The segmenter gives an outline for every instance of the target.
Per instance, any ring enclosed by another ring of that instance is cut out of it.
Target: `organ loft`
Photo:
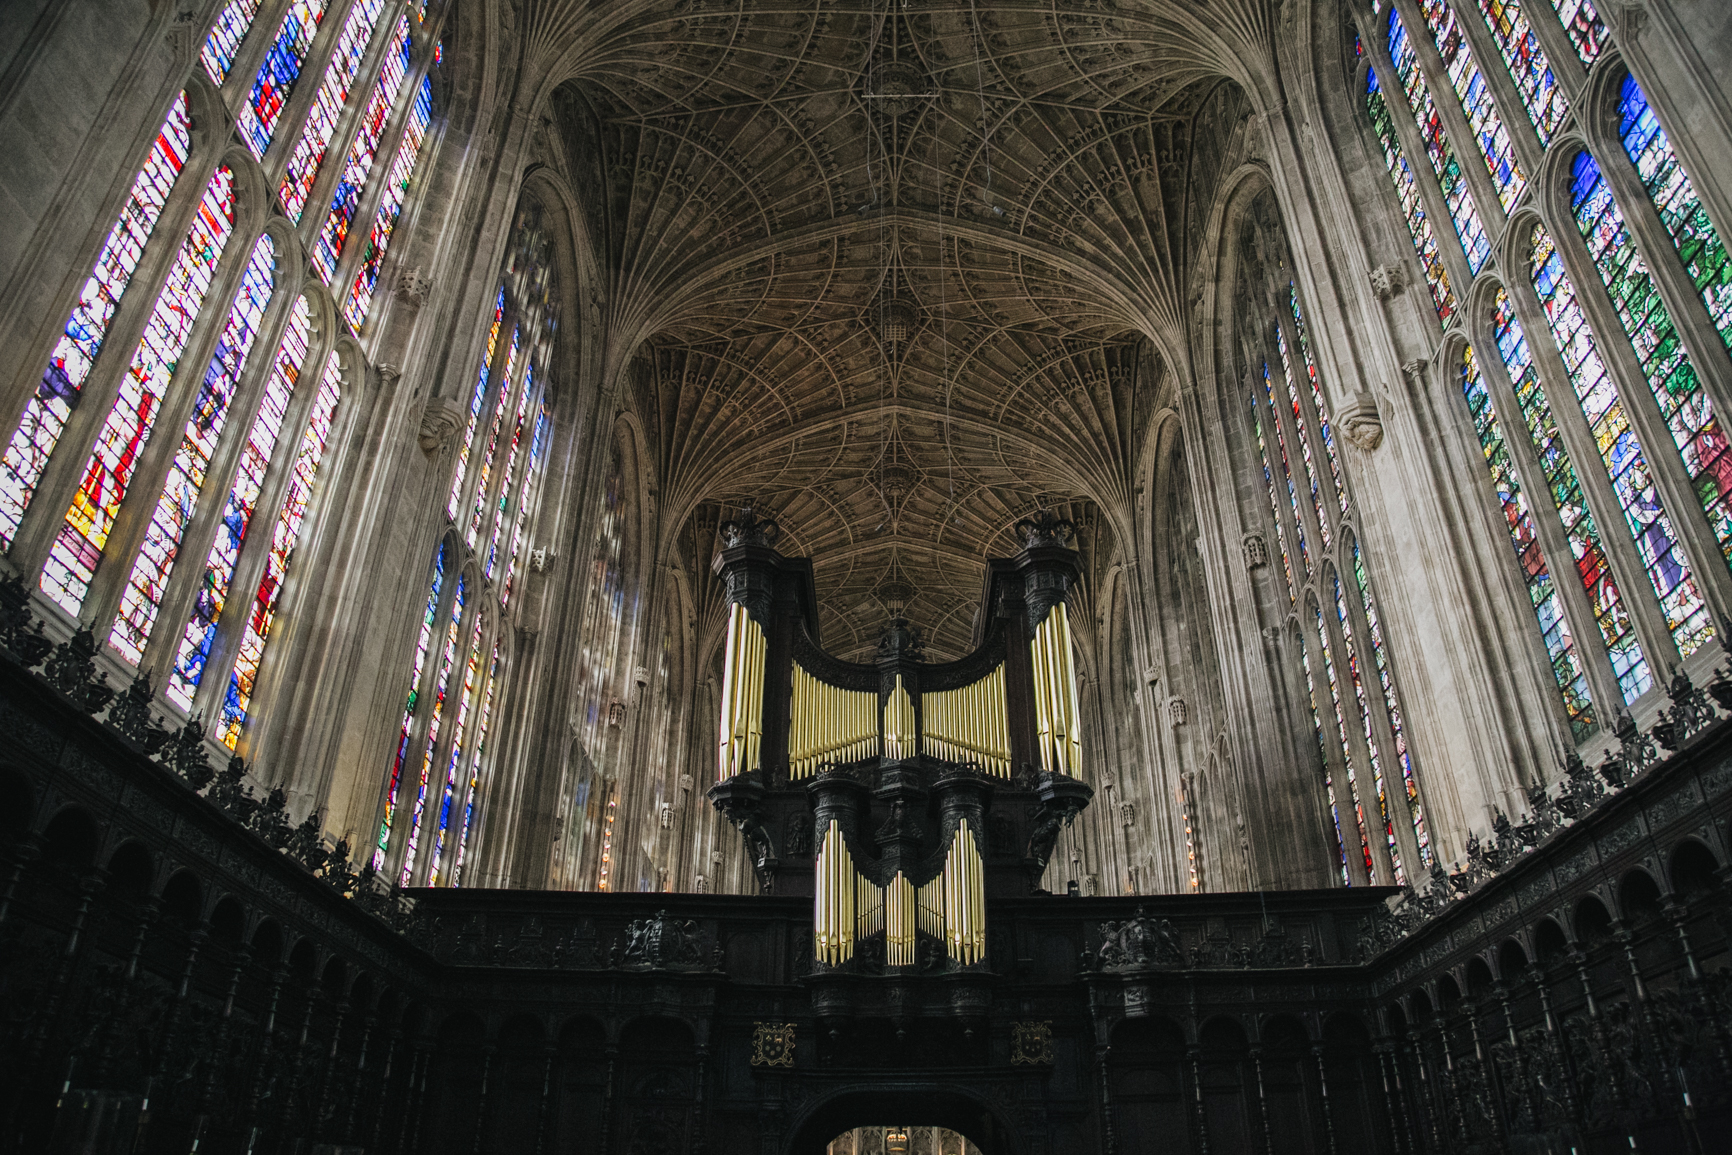
[[[1706,0],[8,0],[0,14],[0,770],[0,1151],[74,1155],[1435,1155],[1725,1151],[1732,1128],[1732,442],[1732,12]]]

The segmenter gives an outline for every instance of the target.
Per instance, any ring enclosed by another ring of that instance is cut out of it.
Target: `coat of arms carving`
[[[793,1067],[795,1040],[795,1023],[773,1023],[755,1022],[754,1026],[753,1051],[750,1062],[752,1066]]]

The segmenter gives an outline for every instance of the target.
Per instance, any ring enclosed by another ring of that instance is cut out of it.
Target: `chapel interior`
[[[90,1155],[1024,1155],[1732,1151],[1732,436],[1732,7],[1713,0],[9,0],[0,13],[0,755],[0,1151]]]

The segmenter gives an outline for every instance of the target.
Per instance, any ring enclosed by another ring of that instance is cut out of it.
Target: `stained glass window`
[[[457,663],[468,597],[467,576],[460,574],[457,581],[440,664],[432,689],[429,717],[417,788],[409,820],[400,885],[410,885],[422,833],[423,818],[428,796],[431,774],[439,742],[441,725],[450,688],[452,671]]]
[[[270,530],[272,534],[263,569],[244,626],[238,654],[220,716],[217,737],[233,749],[247,717],[254,686],[278,608],[284,582],[301,531],[341,397],[342,378],[339,355],[334,352],[329,355],[321,383],[290,468],[286,492]]]
[[[235,56],[250,27],[260,5],[260,0],[230,0],[216,18],[201,51],[200,59],[206,73],[214,84],[221,86],[227,77]]]
[[[382,263],[404,203],[407,191],[431,117],[432,87],[430,79],[424,79],[410,111],[409,122],[391,168],[357,274],[342,305],[343,314],[352,329],[359,331],[368,316]]]
[[[1375,836],[1385,843],[1396,884],[1406,883],[1406,876],[1394,831],[1394,810],[1386,790],[1382,759],[1377,740],[1377,728],[1360,667],[1359,647],[1338,572],[1331,570],[1329,574],[1329,592],[1333,599],[1342,641],[1342,664],[1353,692],[1360,732],[1366,744],[1366,756],[1376,800],[1375,810],[1366,818],[1367,830],[1375,830]]]
[[[1505,290],[1498,290],[1494,308],[1494,332],[1500,355],[1514,385],[1514,392],[1576,562],[1577,572],[1592,606],[1617,679],[1627,702],[1632,702],[1653,685],[1650,670],[1606,558],[1595,520],[1587,505],[1577,471],[1559,433],[1552,408],[1533,362],[1527,339]]]
[[[518,393],[504,468],[490,517],[492,527],[484,555],[483,575],[491,581],[494,576],[503,534],[504,534],[517,466],[521,457],[529,414],[529,403],[535,387],[534,365],[526,366],[522,389]]]
[[[262,158],[270,145],[284,108],[293,92],[325,8],[325,0],[290,0],[287,12],[256,77],[247,101],[237,114],[237,129],[242,140],[255,158]]]
[[[447,834],[454,804],[466,790],[467,783],[460,783],[459,774],[465,767],[469,752],[465,745],[471,709],[480,710],[481,704],[477,699],[484,656],[483,618],[478,612],[473,628],[453,726],[453,735],[438,807],[437,824],[433,852],[429,867],[428,886],[438,885],[440,867],[444,860]]]
[[[1358,541],[1353,540],[1351,554],[1355,583],[1358,589],[1378,685],[1381,692],[1392,742],[1392,752],[1402,775],[1402,786],[1405,793],[1405,809],[1391,807],[1391,821],[1411,821],[1422,864],[1429,869],[1433,862],[1428,826],[1424,815],[1396,690],[1392,667],[1384,640],[1377,608],[1370,591],[1368,577]]]
[[[1324,451],[1329,465],[1340,510],[1345,513],[1348,507],[1348,494],[1342,475],[1331,421],[1328,416],[1318,371],[1312,355],[1306,325],[1295,285],[1290,280],[1287,287],[1290,313],[1305,372],[1310,397]],[[1287,365],[1288,357],[1284,335],[1277,331],[1284,367],[1287,368],[1291,389],[1292,371]]]
[[[1589,66],[1597,59],[1603,48],[1607,30],[1592,0],[1552,0],[1552,4],[1583,63]]]
[[[1281,467],[1281,474],[1290,508],[1300,570],[1308,575],[1311,569],[1309,549],[1306,540],[1298,489],[1294,477],[1284,431],[1274,413],[1275,402],[1269,368],[1266,362],[1262,366],[1264,393],[1263,399],[1269,406],[1276,450]]]
[[[1463,392],[1507,527],[1539,626],[1574,737],[1580,740],[1595,730],[1596,722],[1581,661],[1576,651],[1571,630],[1538,538],[1533,514],[1472,347],[1465,347],[1460,371]],[[1579,503],[1573,475],[1569,480],[1570,496]],[[1591,563],[1604,572],[1603,558]],[[1360,568],[1355,542],[1356,570]]]
[[[143,542],[123,591],[118,614],[108,642],[127,661],[136,665],[151,634],[184,531],[198,507],[200,494],[245,366],[275,284],[275,244],[266,233],[256,243],[211,363],[197,394]]]
[[[1486,24],[1497,43],[1502,57],[1519,93],[1536,134],[1542,145],[1549,145],[1568,115],[1568,101],[1557,82],[1549,62],[1518,0],[1478,0]]]
[[[1385,161],[1416,251],[1420,259],[1440,323],[1447,324],[1457,307],[1431,222],[1426,215],[1415,179],[1402,150],[1386,100],[1373,71],[1367,69],[1365,101],[1369,117],[1381,144]]]
[[[547,404],[543,399],[537,419],[528,462],[525,468],[518,494],[516,514],[505,576],[500,595],[501,605],[507,604],[515,586],[521,549],[524,543],[534,494],[532,488],[539,475],[538,467],[545,445],[545,439],[550,423]]]
[[[241,547],[257,501],[284,416],[307,353],[310,313],[305,297],[296,300],[287,330],[280,344],[262,399],[222,512],[221,521],[207,561],[191,617],[184,630],[164,693],[170,700],[189,710],[208,661]]]
[[[1280,553],[1290,599],[1296,599],[1298,588],[1287,548],[1275,482],[1267,443],[1263,431],[1263,412],[1254,389],[1251,396],[1252,428],[1260,456],[1262,470],[1270,502],[1276,543]]]
[[[381,75],[363,112],[361,123],[347,153],[326,218],[310,252],[313,265],[327,283],[334,276],[351,223],[367,184],[379,143],[409,65],[411,44],[406,16],[400,17],[394,42],[396,47],[387,55]]]
[[[497,295],[493,320],[487,336],[484,356],[471,397],[464,436],[458,444],[456,468],[447,507],[447,514],[452,523],[456,521],[471,449],[488,392],[492,363],[504,310],[505,290],[501,287]]]
[[[1681,655],[1688,656],[1713,635],[1713,625],[1651,475],[1645,455],[1625,412],[1619,390],[1600,358],[1594,334],[1582,310],[1574,287],[1544,226],[1534,226],[1529,250],[1534,287],[1584,414],[1590,426],[1627,525]]]
[[[510,395],[513,389],[520,347],[520,330],[514,326],[508,348],[508,354],[499,387],[494,393],[493,413],[484,450],[479,462],[474,497],[465,532],[465,542],[471,550],[475,549],[488,504],[488,494],[496,463],[501,431],[506,417]]]
[[[1340,807],[1337,800],[1331,762],[1323,730],[1320,702],[1308,647],[1302,630],[1299,636],[1299,654],[1306,685],[1315,735],[1324,772],[1324,784],[1337,845],[1339,873],[1344,885],[1351,885],[1345,841],[1340,816]]]
[[[1367,818],[1361,800],[1361,793],[1354,764],[1355,760],[1327,630],[1320,606],[1313,604],[1312,609],[1319,647],[1318,651],[1322,682],[1327,691],[1327,697],[1342,755],[1350,804],[1353,811],[1358,840],[1352,852],[1361,856],[1367,878],[1375,878],[1375,873],[1367,833]]]
[[[1526,178],[1515,159],[1513,147],[1487,85],[1452,9],[1444,0],[1420,0],[1422,13],[1498,194],[1501,205],[1507,211],[1526,186]]]
[[[176,98],[106,240],[39,383],[0,462],[0,547],[9,548],[106,336],[110,322],[138,264],[190,148],[191,121],[184,92]]]
[[[40,579],[42,591],[76,617],[102,556],[110,532],[151,433],[162,402],[234,224],[233,174],[225,165],[218,169],[204,192],[197,214],[176,258],[122,381],[119,395],[103,425],[77,491]]]
[[[1632,77],[1626,76],[1621,85],[1618,103],[1620,141],[1652,199],[1661,220],[1724,342],[1732,348],[1732,259],[1668,141],[1643,92]]]
[[[1584,150],[1573,161],[1571,191],[1576,221],[1622,325],[1637,354],[1644,375],[1675,442],[1693,486],[1725,558],[1732,557],[1732,451],[1655,284],[1624,223],[1624,219],[1595,160]]]
[[[352,85],[361,65],[384,0],[360,0],[349,13],[286,167],[279,191],[281,206],[290,219],[298,223],[329,146]]]
[[[434,550],[433,573],[412,663],[410,685],[387,787],[384,816],[372,860],[375,869],[382,869],[398,806],[403,774],[408,765],[423,676],[437,622],[447,563],[445,547],[443,543]]]
[[[487,741],[502,660],[499,643],[494,642],[483,703],[475,740],[476,753],[472,760],[462,804],[461,827],[450,883],[454,887],[460,884],[469,836],[473,822],[479,790],[480,768],[487,753]]]
[[[1424,141],[1428,157],[1451,215],[1471,273],[1477,274],[1490,254],[1490,245],[1457,157],[1445,133],[1431,94],[1424,80],[1416,51],[1396,11],[1392,8],[1388,17],[1388,52],[1396,73],[1404,88],[1406,100]]]

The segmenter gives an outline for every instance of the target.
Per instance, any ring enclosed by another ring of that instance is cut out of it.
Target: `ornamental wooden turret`
[[[822,649],[810,560],[777,553],[775,523],[748,510],[722,526],[724,546],[714,568],[725,584],[730,614],[718,734],[719,780],[708,796],[744,835],[764,892],[813,897],[813,958],[821,968],[950,970],[985,967],[987,898],[1025,896],[1038,884],[1059,831],[1089,803],[1093,790],[1074,776],[1080,767],[1079,715],[1065,596],[1079,574],[1071,524],[1044,513],[1015,527],[1024,547],[1012,557],[988,560],[973,650],[955,662],[927,663],[916,631],[901,617],[888,623],[873,663],[842,662]]]

